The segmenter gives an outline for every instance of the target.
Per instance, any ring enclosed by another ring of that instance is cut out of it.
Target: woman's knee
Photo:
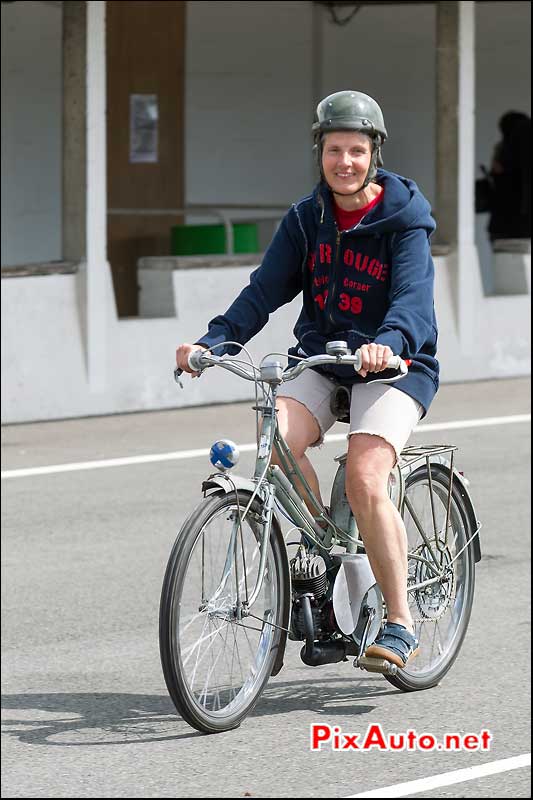
[[[363,434],[354,434],[350,438],[346,471],[346,493],[353,510],[357,507],[363,510],[371,506],[388,495],[387,488],[389,474],[394,465],[396,457],[392,447],[385,440],[375,436]]]

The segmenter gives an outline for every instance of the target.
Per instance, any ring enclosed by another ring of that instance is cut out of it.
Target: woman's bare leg
[[[403,521],[397,509],[388,496],[387,487],[388,477],[396,458],[393,448],[381,437],[358,433],[350,436],[346,474],[346,490],[348,499],[356,520],[374,575],[383,595],[387,608],[387,620],[404,625],[412,633],[413,623],[407,599],[407,536]]]
[[[322,503],[318,478],[311,463],[305,454],[308,447],[316,442],[320,437],[320,430],[317,420],[305,406],[292,398],[280,397],[277,401],[278,412],[277,416],[279,428],[293,455],[297,464],[317,499]],[[302,497],[313,516],[317,516],[321,512],[306,497],[301,486]],[[280,466],[275,449],[272,454],[272,463]],[[298,488],[299,482],[295,481]]]

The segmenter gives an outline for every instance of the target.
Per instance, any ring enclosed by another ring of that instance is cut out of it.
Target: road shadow
[[[2,695],[2,732],[26,744],[66,747],[77,746],[100,746],[188,739],[204,735],[192,729],[177,713],[169,696],[117,693],[29,693]],[[276,681],[267,687],[250,717],[269,717],[301,710],[311,711],[315,714],[366,715],[376,708],[364,701],[399,692],[367,682],[332,678],[318,681]]]
[[[366,705],[364,701],[392,694],[401,694],[397,689],[393,689],[388,683],[370,678],[343,678],[333,677],[326,679],[310,681],[306,679],[285,682],[272,679],[263,693],[259,702],[250,716],[254,717],[288,713],[303,710],[312,712],[317,715],[324,714],[340,716],[344,715],[357,716],[369,713],[375,709],[375,705]]]
[[[27,744],[62,746],[96,746],[185,739],[203,735],[191,729],[178,715],[169,696],[116,693],[29,693],[25,694],[4,694],[1,699],[2,715],[2,733],[14,737]]]

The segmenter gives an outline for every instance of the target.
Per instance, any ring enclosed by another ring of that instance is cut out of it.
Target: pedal
[[[366,671],[390,675],[394,675],[398,672],[398,666],[390,662],[385,659],[368,657],[363,655],[354,660],[354,665]]]

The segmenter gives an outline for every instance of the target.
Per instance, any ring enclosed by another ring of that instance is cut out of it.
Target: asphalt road
[[[299,643],[290,643],[284,669],[270,683],[251,716],[235,731],[215,736],[198,735],[176,714],[163,681],[158,652],[158,603],[166,562],[179,525],[200,497],[200,482],[210,469],[205,457],[8,479],[2,481],[2,797],[342,797],[522,755],[530,751],[530,549],[530,424],[518,422],[413,435],[412,442],[458,444],[457,464],[469,477],[478,518],[482,521],[482,561],[477,565],[475,606],[460,656],[440,686],[425,692],[401,694],[380,676],[356,671],[347,663],[311,669],[299,660]],[[244,404],[3,427],[2,432],[3,470],[202,448],[223,435],[242,443],[254,440],[254,414]],[[370,724],[379,723],[387,734],[414,729],[435,734],[492,732],[490,752],[338,752],[326,747],[317,754],[308,749],[311,723],[337,725],[343,732],[364,734]],[[528,413],[530,380],[518,379],[443,386],[424,424]],[[530,769],[521,768],[405,796],[422,797],[530,797]],[[343,448],[338,442],[324,445],[313,457],[325,488],[332,484],[335,457]],[[243,454],[238,472],[249,473],[253,455]]]

